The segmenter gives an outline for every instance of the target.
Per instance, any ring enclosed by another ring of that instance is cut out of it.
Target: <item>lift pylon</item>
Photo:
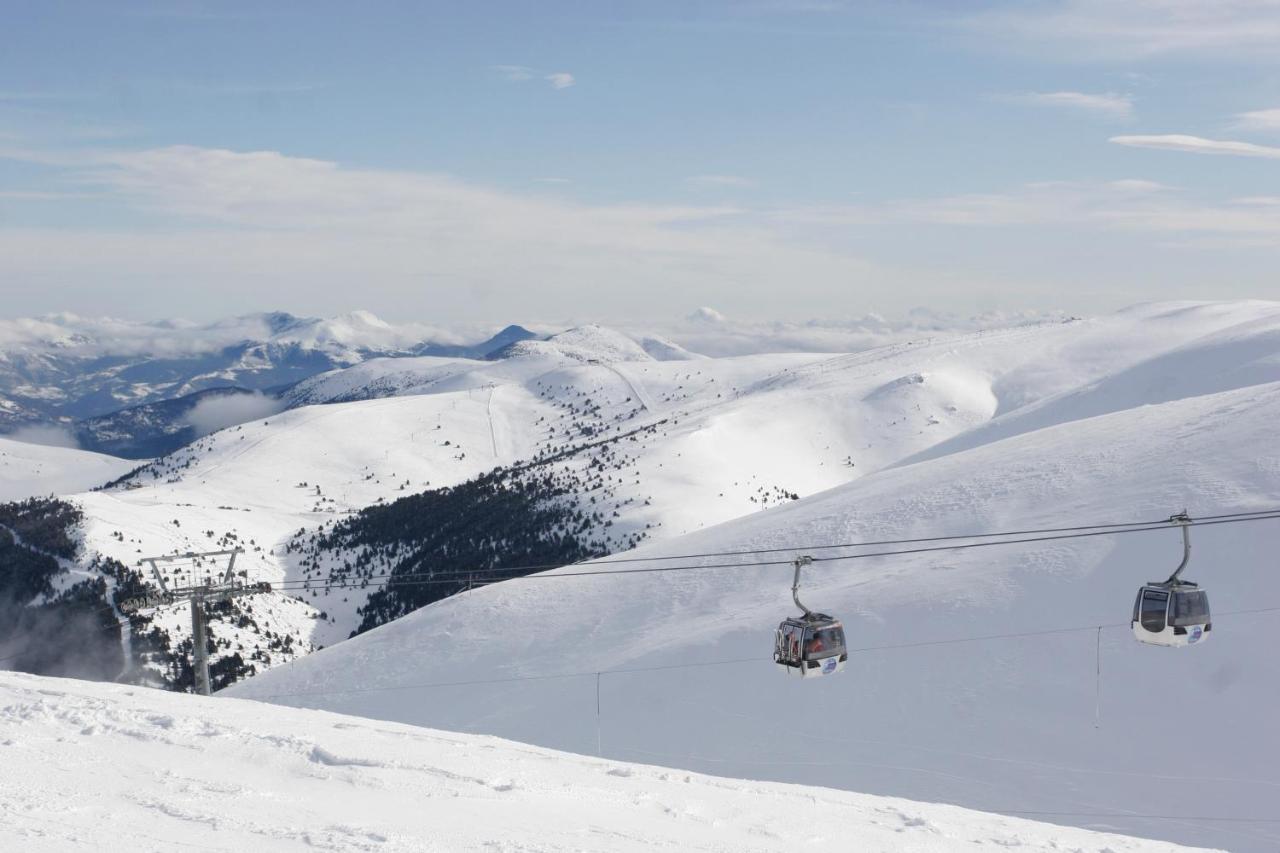
[[[193,647],[192,666],[195,678],[196,692],[206,696],[211,694],[211,684],[208,665],[206,604],[271,591],[271,585],[265,582],[249,583],[242,577],[235,574],[236,556],[244,552],[241,548],[221,551],[179,554],[142,558],[138,563],[150,566],[157,589],[120,601],[121,610],[132,613],[143,609],[190,601]],[[182,585],[170,586],[160,568],[161,564],[191,561],[194,569],[207,560],[216,560],[223,557],[229,557],[225,572],[215,575],[206,575],[202,583],[191,577]]]

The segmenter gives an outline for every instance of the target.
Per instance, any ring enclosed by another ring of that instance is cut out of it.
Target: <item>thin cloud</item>
[[[534,75],[534,70],[530,67],[519,65],[495,65],[490,68],[510,82],[524,82],[532,79]]]
[[[79,448],[79,442],[71,431],[67,428],[49,425],[22,427],[4,437],[17,441],[32,444],[52,447]]]
[[[184,422],[195,429],[199,437],[233,426],[277,414],[286,406],[284,402],[256,391],[249,394],[208,395],[198,401],[194,407],[182,418]]]
[[[1094,94],[1072,91],[1059,91],[1057,92],[1016,94],[1001,96],[1002,100],[1031,105],[1056,107],[1102,115],[1114,118],[1130,118],[1133,114],[1133,103],[1130,95],[1111,93]]]
[[[775,213],[779,220],[812,228],[863,225],[896,226],[938,226],[974,228],[1018,228],[1080,226],[1111,230],[1117,227],[1135,231],[1280,236],[1280,210],[1255,198],[1236,199],[1216,204],[1198,203],[1184,198],[1172,188],[1146,180],[1132,179],[1104,182],[1043,182],[1027,184],[1004,192],[967,194],[890,202],[885,204],[828,208],[794,209]]]
[[[771,300],[779,282],[798,282],[788,296],[823,294],[857,281],[870,293],[892,294],[892,286],[852,253],[749,221],[750,214],[731,205],[585,204],[548,193],[503,191],[431,173],[362,169],[270,151],[245,152],[178,146],[157,149],[59,153],[11,149],[0,154],[33,158],[62,170],[54,180],[101,196],[100,205],[121,214],[147,217],[152,226],[139,229],[0,227],[0,248],[6,279],[54,278],[65,283],[61,296],[86,310],[102,310],[102,270],[110,270],[112,300],[121,305],[164,291],[160,284],[180,278],[189,285],[156,310],[234,303],[259,306],[266,292],[279,301],[304,293],[316,310],[342,310],[336,300],[358,282],[372,310],[395,310],[407,299],[428,300],[443,312],[526,314],[552,304],[577,304],[605,280],[618,310],[651,314],[654,305],[687,298],[707,303],[747,288]]]
[[[90,193],[77,193],[46,191],[0,190],[0,199],[20,201],[60,201],[76,199],[89,199],[95,196]]]
[[[1139,59],[1163,54],[1184,53],[1214,54],[1226,58],[1237,58],[1247,53],[1251,59],[1276,56],[1275,45],[1280,39],[1280,3],[1270,0],[1133,0],[1059,0],[1055,2],[1014,4],[962,18],[963,26],[989,36],[1003,38],[1017,49],[1043,51],[1046,46],[1059,46],[1074,56]]]
[[[184,3],[120,10],[118,14],[140,18],[187,20],[194,21],[253,21],[284,17],[290,13],[280,9],[262,9],[234,10],[212,5]]]
[[[84,97],[78,94],[43,91],[0,91],[0,102],[28,102],[70,100]]]
[[[326,88],[320,84],[303,82],[263,83],[251,82],[235,83],[188,81],[166,81],[158,85],[159,88],[190,95],[225,96],[231,97],[272,95],[279,96],[310,93]]]
[[[633,325],[624,323],[620,327],[635,338],[657,335],[670,340],[693,352],[714,357],[736,356],[769,352],[856,352],[931,336],[953,334],[1041,322],[1061,322],[1065,315],[1057,311],[990,312],[971,316],[917,307],[896,318],[874,313],[850,317],[826,317],[804,321],[764,321],[727,316],[714,308],[700,307],[682,320]]]
[[[699,186],[714,187],[738,187],[743,188],[753,186],[754,182],[742,176],[719,174],[707,174],[687,177],[686,183]]]
[[[1236,121],[1232,127],[1237,130],[1271,132],[1280,132],[1280,108],[1272,108],[1245,112],[1236,115]]]
[[[738,7],[738,11],[746,13],[773,14],[832,13],[847,11],[848,7],[847,3],[840,0],[757,0],[757,2],[742,4]]]
[[[1134,147],[1202,154],[1238,156],[1273,159],[1280,159],[1280,147],[1266,146],[1245,142],[1225,140],[1213,140],[1190,135],[1176,134],[1165,135],[1129,135],[1112,137],[1109,141],[1116,144]]]
[[[21,139],[17,140],[28,144],[20,146],[0,146],[0,160],[4,160],[56,167],[66,167],[87,166],[101,163],[103,155],[99,152],[79,149],[75,150],[65,149],[45,149],[33,147],[30,140]]]
[[[1105,184],[1110,188],[1131,193],[1146,193],[1159,192],[1172,189],[1168,186],[1157,182],[1141,179],[1119,179]]]
[[[1280,235],[1270,236],[1257,237],[1211,236],[1165,240],[1157,244],[1160,248],[1183,250],[1235,251],[1250,250],[1272,250],[1280,247]]]
[[[490,70],[502,76],[506,81],[514,83],[524,83],[539,77],[548,83],[553,88],[559,90],[571,87],[577,83],[574,75],[568,72],[555,72],[545,73],[533,67],[520,65],[503,64],[490,66]]]

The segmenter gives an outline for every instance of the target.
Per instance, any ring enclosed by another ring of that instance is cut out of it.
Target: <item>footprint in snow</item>
[[[384,762],[355,758],[350,758],[339,756],[317,745],[312,747],[308,757],[312,762],[328,766],[347,767],[385,767],[390,766]]]
[[[897,816],[902,820],[903,826],[896,831],[903,832],[910,828],[920,828],[934,832],[938,832],[927,820],[921,817],[908,815],[900,812]]]

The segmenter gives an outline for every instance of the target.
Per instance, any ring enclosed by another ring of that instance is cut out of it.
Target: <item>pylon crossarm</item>
[[[138,562],[150,565],[159,590],[124,599],[120,603],[121,609],[130,611],[180,602],[189,602],[192,625],[192,666],[196,692],[206,695],[212,693],[208,661],[207,619],[204,609],[205,604],[231,600],[235,598],[271,591],[271,584],[263,582],[253,584],[239,583],[234,573],[235,557],[244,550],[237,548],[230,550],[201,553],[189,553],[162,557],[144,558]],[[172,589],[167,586],[158,564],[188,560],[199,566],[202,560],[223,557],[231,557],[226,571],[216,582],[184,586]]]

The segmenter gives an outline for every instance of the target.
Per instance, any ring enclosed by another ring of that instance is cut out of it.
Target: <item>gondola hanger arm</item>
[[[1182,561],[1166,582],[1171,585],[1176,585],[1179,581],[1179,577],[1189,564],[1191,554],[1190,527],[1193,520],[1185,509],[1181,513],[1170,516],[1170,522],[1181,527],[1184,548]]]
[[[798,557],[793,561],[795,570],[792,589],[794,603],[803,612],[804,616],[809,617],[812,612],[798,599],[798,592],[800,581],[801,570],[803,566],[813,564],[814,558],[808,555],[803,555]]]

